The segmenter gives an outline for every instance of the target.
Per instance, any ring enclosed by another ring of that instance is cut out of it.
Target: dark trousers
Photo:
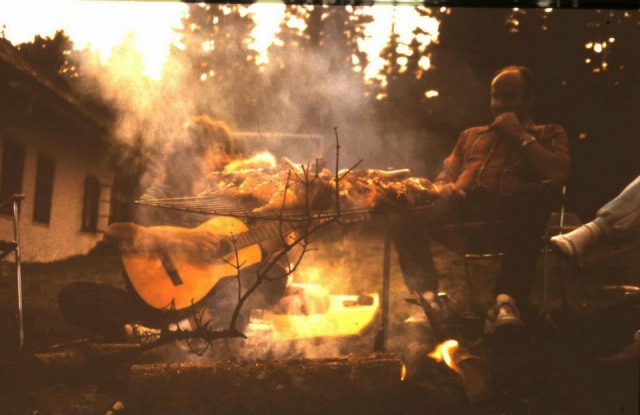
[[[437,228],[450,224],[481,221],[502,221],[506,223],[505,249],[501,270],[496,283],[495,294],[505,293],[515,298],[518,304],[526,304],[535,275],[537,261],[542,247],[544,234],[550,213],[557,204],[557,194],[547,187],[537,184],[527,184],[511,195],[503,196],[489,192],[483,189],[475,189],[468,192],[466,198],[440,198],[430,210],[397,216],[392,223],[393,238],[405,284],[410,291],[437,291],[439,278],[430,248],[431,240]]]
[[[193,313],[190,308],[179,313],[154,309],[145,303],[131,291],[114,287],[110,285],[83,281],[78,281],[64,286],[59,294],[59,310],[69,323],[85,328],[112,341],[124,340],[124,324],[138,324],[153,328],[163,328]],[[210,329],[223,329],[228,328],[234,310],[238,302],[238,277],[232,276],[220,280],[205,299],[195,307],[206,306],[211,320]],[[236,327],[242,332],[248,323],[251,309],[271,309],[283,295],[287,280],[285,270],[276,265],[268,272],[267,277],[249,297],[242,307]],[[256,269],[262,264],[256,264],[243,270],[240,278],[243,295],[257,279]]]

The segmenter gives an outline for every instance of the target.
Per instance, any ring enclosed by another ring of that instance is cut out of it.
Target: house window
[[[82,231],[93,232],[97,232],[97,226],[99,209],[100,195],[100,190],[101,188],[100,183],[95,176],[88,176],[85,181],[84,192],[83,212],[82,219]]]
[[[22,186],[25,158],[25,147],[21,145],[4,140],[2,160],[0,186],[0,203],[6,201],[14,194],[18,194],[22,193]],[[0,209],[0,214],[4,214],[9,215],[13,214],[13,204],[9,203]]]
[[[42,223],[49,224],[51,213],[52,197],[54,177],[55,163],[54,159],[43,155],[39,153],[37,164],[33,220]]]

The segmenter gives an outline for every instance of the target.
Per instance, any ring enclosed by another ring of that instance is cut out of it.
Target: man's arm
[[[110,225],[105,233],[105,240],[112,243],[116,243],[121,251],[129,253],[148,252],[152,253],[162,251],[181,256],[187,260],[199,262],[206,262],[224,255],[228,252],[222,246],[222,238],[210,232],[194,229],[185,229],[169,227],[145,227],[129,222],[118,222]]]
[[[522,151],[526,161],[543,180],[549,180],[555,185],[560,187],[566,184],[568,180],[570,164],[568,157],[563,157],[559,154],[547,149],[541,144],[536,141],[534,141],[529,144],[526,144]],[[567,140],[566,135],[563,130],[561,133],[565,135],[564,140]]]
[[[546,142],[551,142],[553,150],[546,147],[527,132],[518,120],[514,113],[507,113],[499,115],[491,126],[504,136],[511,140],[513,144],[521,149],[523,156],[528,164],[543,181],[549,181],[553,184],[559,187],[566,184],[569,175],[570,163],[568,140],[565,131],[561,128],[557,128],[550,132],[551,136],[547,137],[543,137]]]
[[[465,193],[463,189],[459,189],[456,184],[457,179],[461,169],[463,160],[462,152],[465,139],[465,131],[459,136],[454,148],[450,154],[443,162],[443,168],[434,181],[435,186],[443,197],[457,196],[464,197]]]

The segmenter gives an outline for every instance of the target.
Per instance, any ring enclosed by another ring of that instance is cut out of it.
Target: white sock
[[[602,234],[601,228],[594,222],[589,222],[566,234],[555,236],[549,239],[553,243],[567,255],[571,257],[581,255],[590,247],[598,242]]]

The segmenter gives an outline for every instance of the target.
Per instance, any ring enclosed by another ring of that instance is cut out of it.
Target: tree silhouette
[[[614,10],[558,10],[495,8],[451,8],[442,18],[439,44],[432,48],[434,69],[427,72],[427,78],[439,88],[440,96],[434,101],[433,118],[440,121],[448,138],[441,141],[450,149],[457,134],[464,128],[489,122],[489,87],[494,71],[506,65],[521,64],[531,67],[537,79],[537,100],[533,113],[538,123],[557,123],[563,125],[568,132],[572,149],[573,165],[569,189],[569,207],[585,218],[592,217],[596,210],[639,173],[632,155],[636,142],[634,121],[639,102],[638,73],[640,57],[637,45],[640,39],[637,27],[640,17],[636,11]],[[594,49],[595,42],[609,42],[598,54]]]
[[[358,41],[364,37],[363,28],[369,17],[355,14],[346,8],[322,6],[309,9],[301,6],[289,6],[281,26],[281,31],[277,36],[277,42],[269,50],[271,65],[265,70],[270,82],[270,93],[277,109],[269,118],[272,124],[289,124],[293,131],[303,133],[323,131],[350,117],[350,122],[358,123],[367,112],[363,107],[365,99],[365,90],[362,69],[367,64],[366,57],[358,48]],[[306,24],[303,30],[290,27],[290,22],[302,18]],[[290,125],[293,120],[296,124]]]
[[[182,41],[184,49],[172,48],[172,55],[180,61],[186,69],[186,76],[193,85],[192,97],[197,112],[210,114],[234,124],[251,128],[260,117],[260,111],[264,108],[263,97],[260,92],[264,87],[262,77],[256,64],[256,52],[249,48],[251,33],[255,25],[248,13],[247,7],[242,5],[190,4],[188,16],[183,19]]]
[[[73,51],[74,43],[63,30],[58,30],[53,37],[43,37],[39,35],[35,36],[33,41],[20,44],[17,47],[19,54],[34,65],[42,73],[57,81],[60,85],[68,88],[68,84],[62,81],[63,79],[70,80],[78,75],[78,70],[70,61],[68,57]]]

